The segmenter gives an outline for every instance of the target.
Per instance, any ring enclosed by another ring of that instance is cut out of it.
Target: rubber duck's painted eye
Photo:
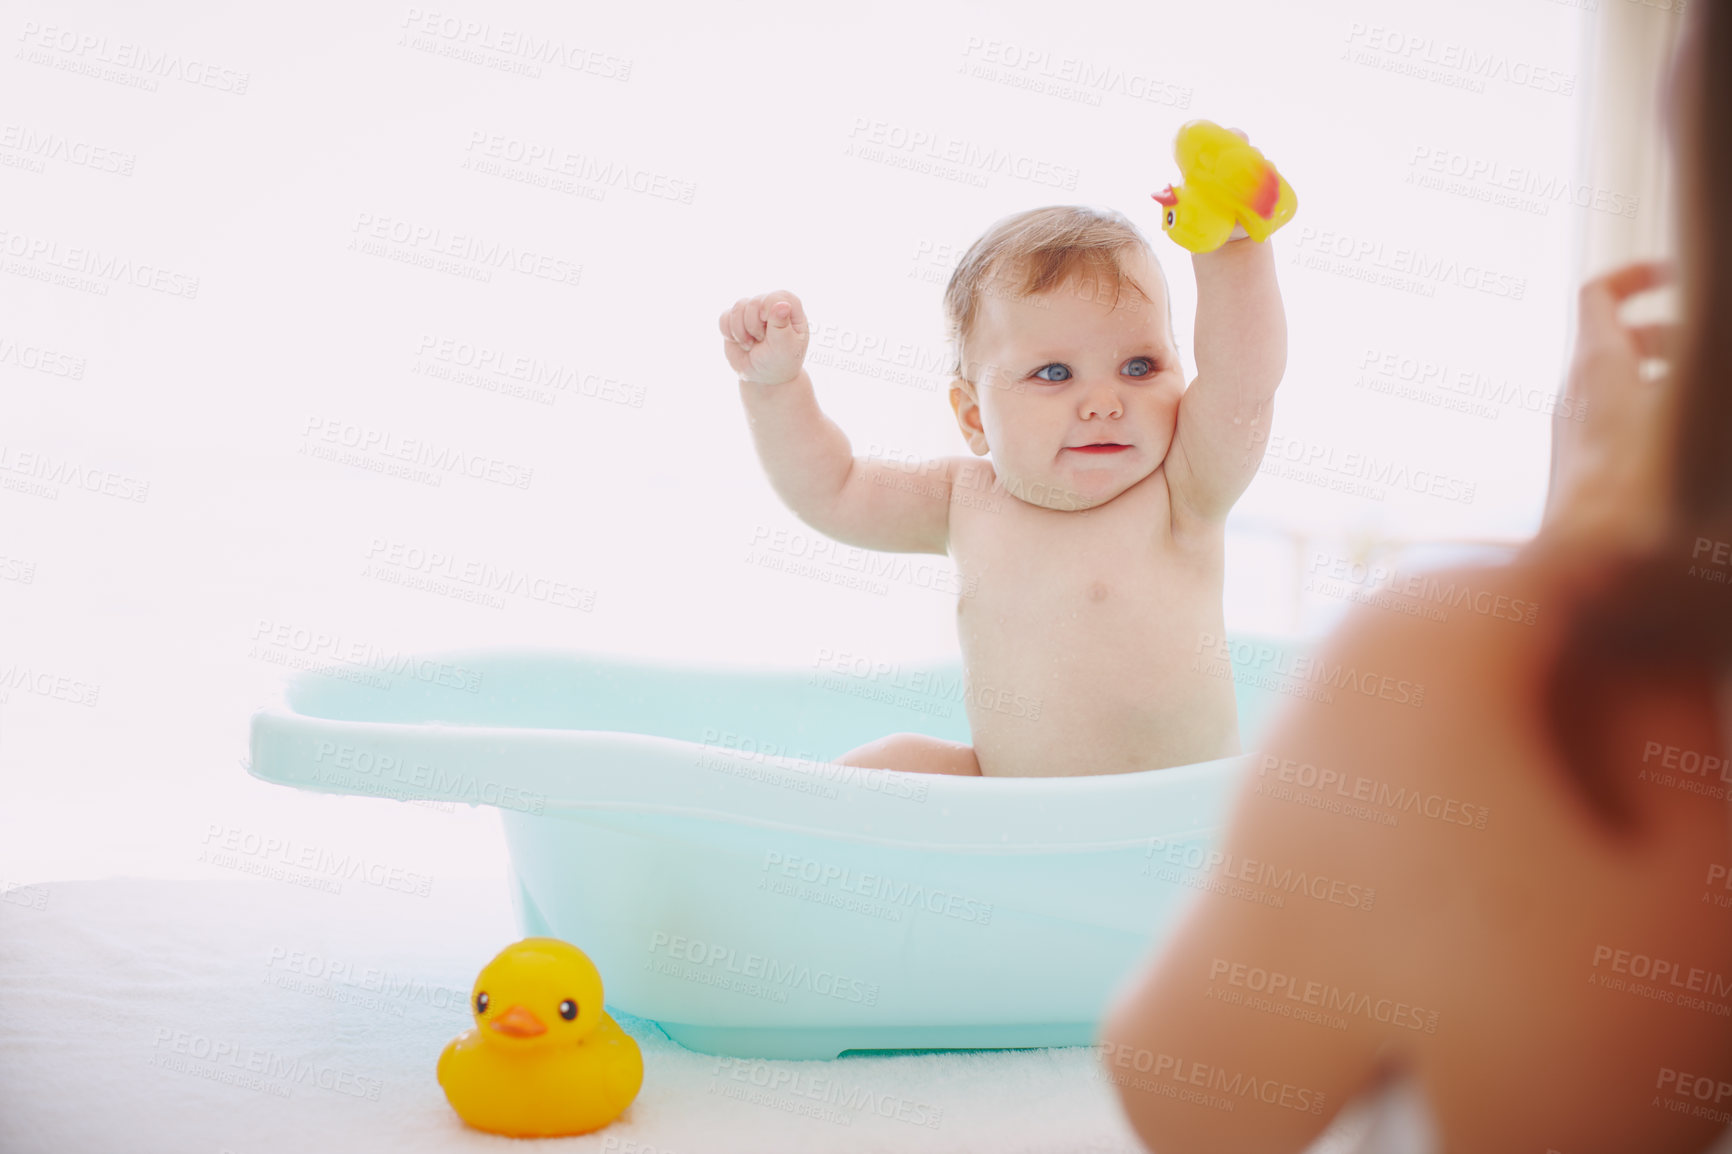
[[[559,1014],[564,1020],[571,1021],[575,1019],[578,1013],[578,1008],[575,1001],[568,999],[563,1001],[559,1005]]]
[[[1166,225],[1170,228],[1176,224],[1176,210],[1172,208],[1168,208],[1166,215]]]
[[[476,994],[474,1002],[476,1014],[485,1014],[490,1004],[490,999],[487,993],[484,991]]]

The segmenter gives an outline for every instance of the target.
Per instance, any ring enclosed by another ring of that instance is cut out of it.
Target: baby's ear
[[[952,377],[948,392],[949,401],[959,421],[965,420],[963,415],[965,408],[978,410],[978,398],[974,395],[972,384],[961,377]]]
[[[978,456],[986,455],[989,451],[981,422],[978,402],[973,392],[973,384],[960,377],[954,377],[949,388],[949,399],[958,422],[959,428],[971,450]]]

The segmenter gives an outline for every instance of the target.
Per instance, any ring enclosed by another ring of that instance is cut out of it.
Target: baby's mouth
[[[1094,444],[1067,447],[1070,451],[1074,451],[1093,454],[1112,453],[1127,450],[1132,446],[1120,443],[1096,443]]]

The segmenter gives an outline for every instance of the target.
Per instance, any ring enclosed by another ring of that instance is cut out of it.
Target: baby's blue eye
[[[1058,363],[1054,363],[1042,367],[1033,374],[1036,378],[1053,383],[1060,383],[1070,378],[1071,374],[1067,366]],[[1065,375],[1056,379],[1042,376],[1048,369],[1058,369]]]
[[[1127,375],[1136,376],[1144,376],[1152,374],[1156,367],[1153,361],[1145,357],[1136,357],[1127,363]],[[1146,366],[1142,371],[1132,371],[1130,367],[1139,364]]]

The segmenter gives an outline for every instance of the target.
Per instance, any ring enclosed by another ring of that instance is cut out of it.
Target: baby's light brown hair
[[[1078,206],[1049,206],[1013,214],[998,221],[965,252],[945,289],[944,304],[949,336],[954,348],[952,375],[962,377],[963,343],[975,324],[982,296],[994,293],[1023,299],[1051,291],[1075,273],[1080,283],[1092,283],[1096,297],[1104,296],[1103,287],[1111,284],[1115,308],[1126,284],[1146,302],[1152,298],[1124,269],[1121,258],[1129,246],[1141,246],[1158,272],[1161,268],[1146,238],[1127,217],[1115,211]],[[1167,294],[1168,326],[1172,332],[1170,294]]]

